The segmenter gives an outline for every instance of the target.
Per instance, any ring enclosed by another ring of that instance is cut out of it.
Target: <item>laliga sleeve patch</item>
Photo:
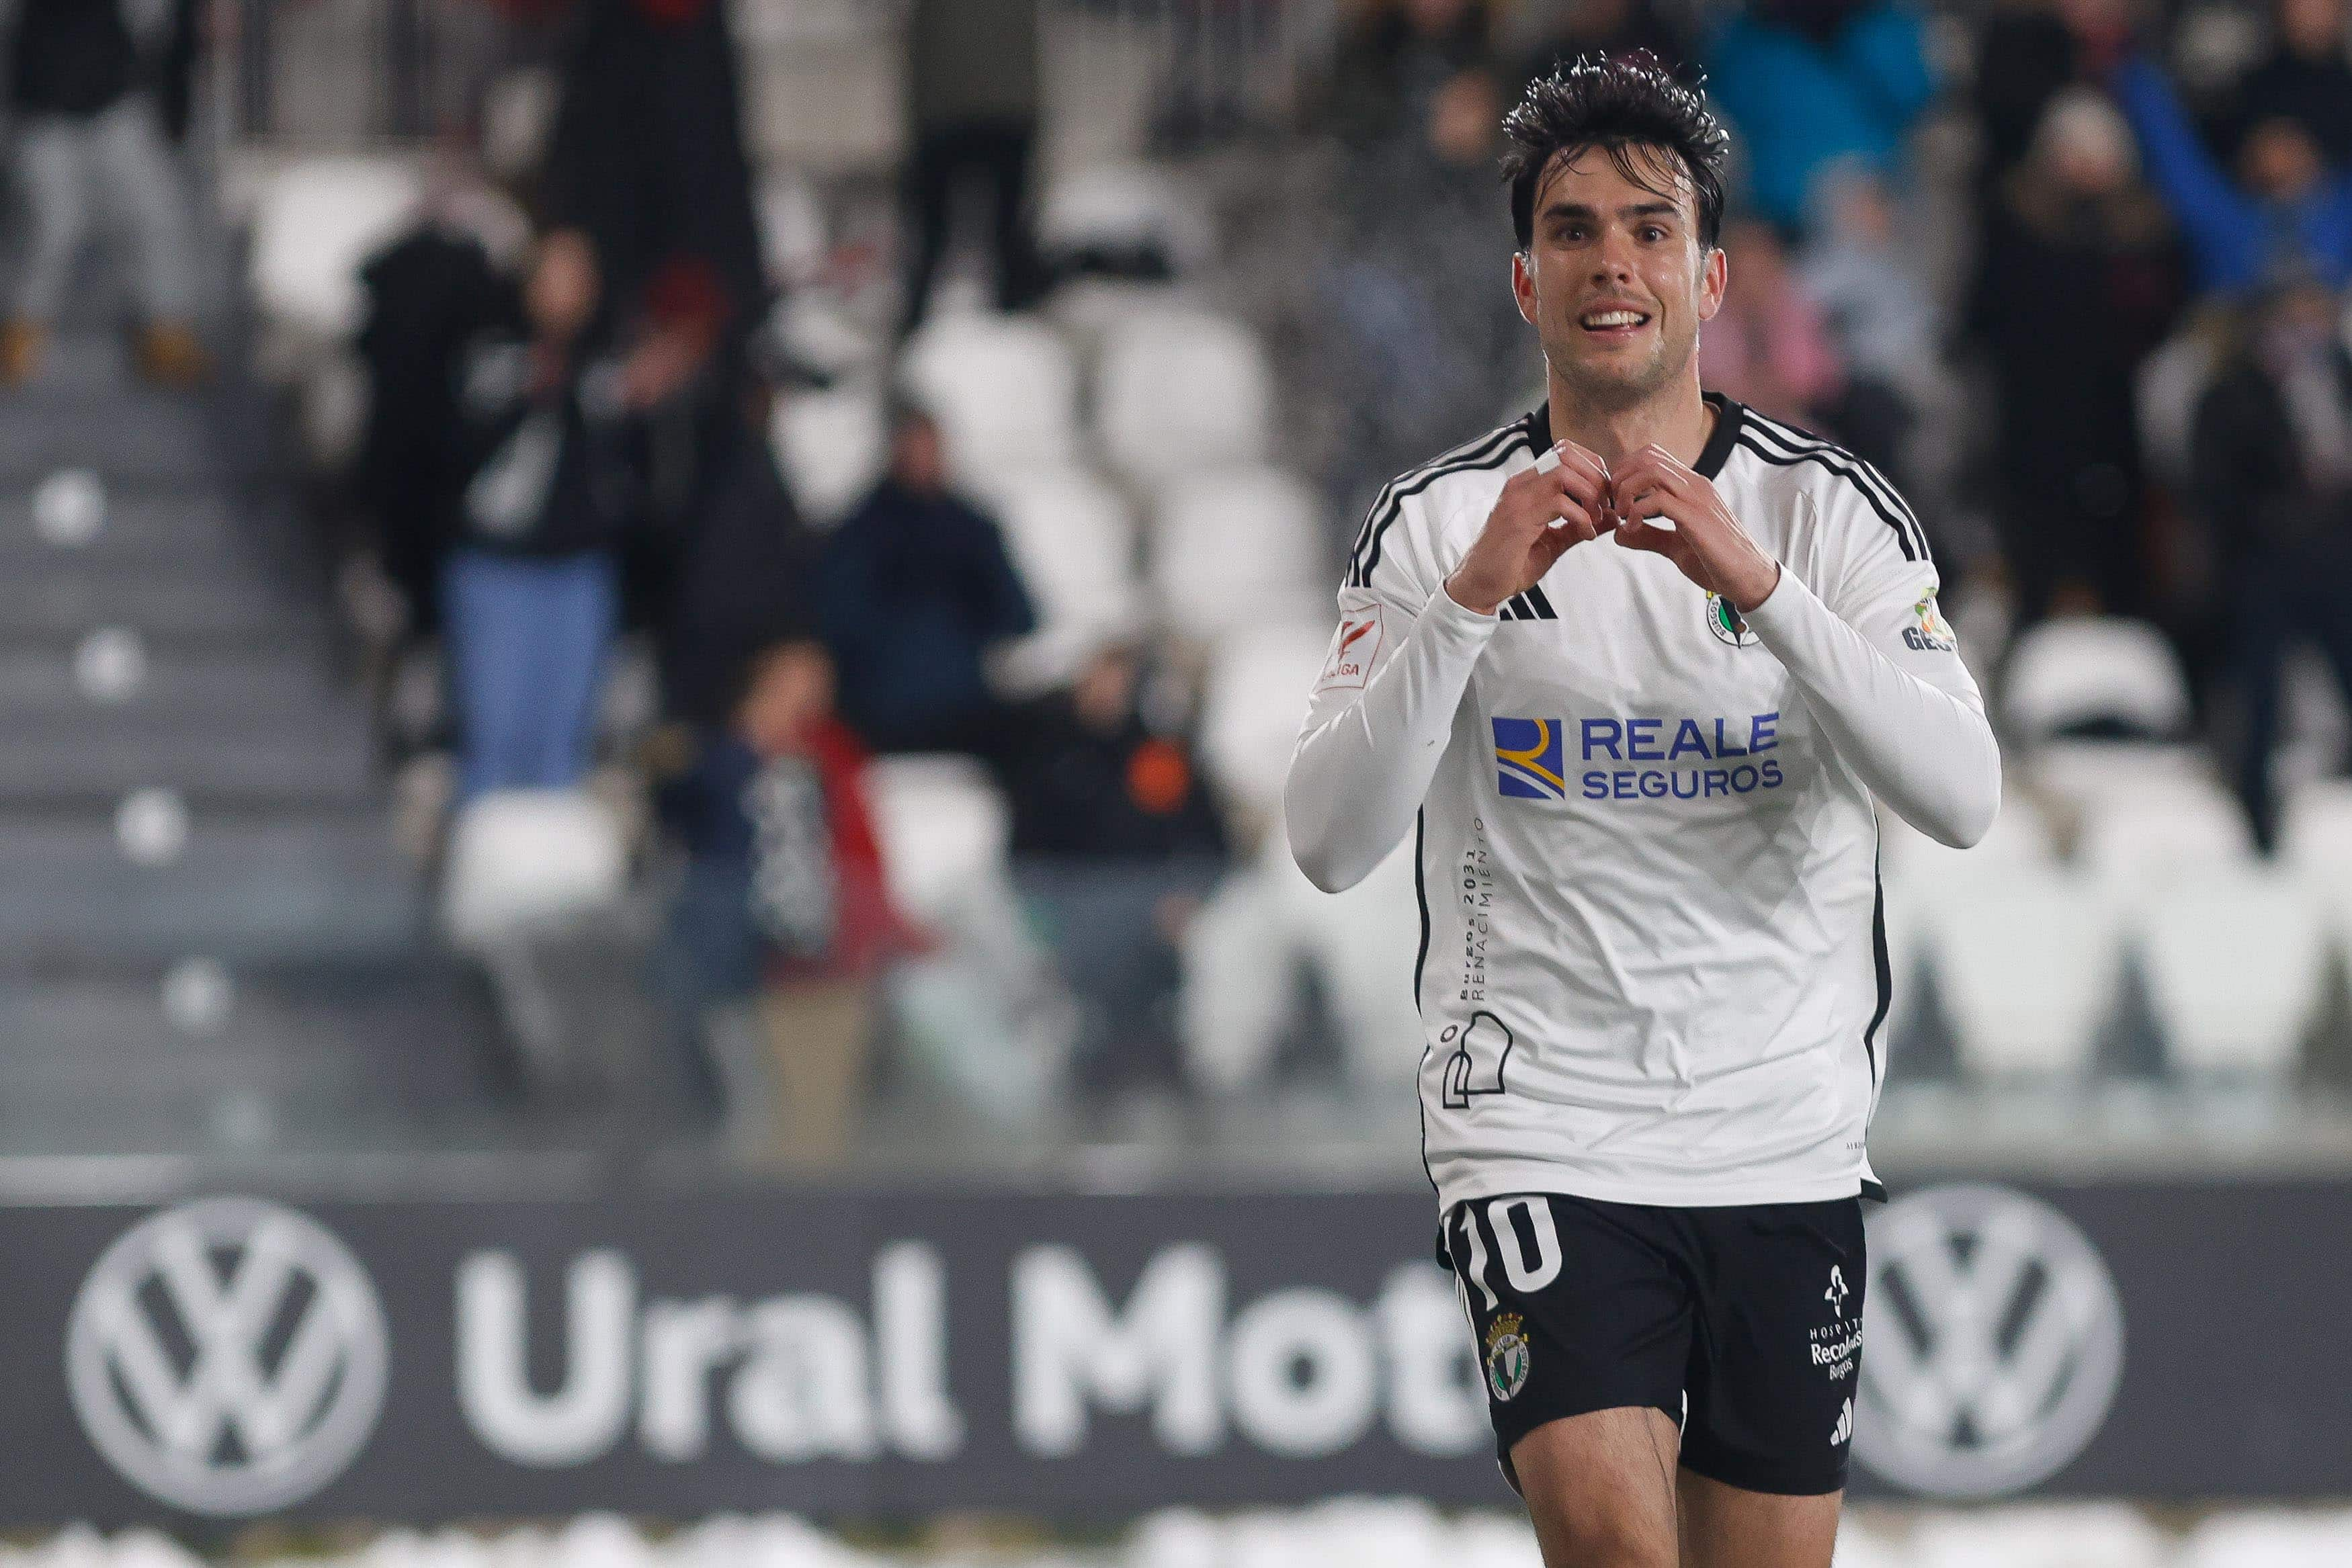
[[[1315,689],[1317,693],[1336,689],[1362,689],[1385,632],[1382,608],[1376,604],[1345,612],[1334,635],[1333,644]]]

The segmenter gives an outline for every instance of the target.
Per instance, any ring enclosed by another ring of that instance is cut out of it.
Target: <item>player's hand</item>
[[[1598,455],[1570,442],[1561,441],[1538,460],[1540,465],[1519,472],[1505,485],[1481,532],[1445,582],[1444,591],[1463,606],[1483,614],[1494,614],[1502,602],[1537,584],[1566,550],[1607,530],[1608,467]]]
[[[1778,586],[1780,566],[1750,538],[1709,481],[1654,444],[1635,454],[1613,476],[1610,505],[1617,517],[1616,543],[1625,548],[1649,550],[1665,557],[1694,583],[1724,598],[1743,614],[1758,607]]]

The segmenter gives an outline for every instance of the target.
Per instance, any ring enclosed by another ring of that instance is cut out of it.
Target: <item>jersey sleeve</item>
[[[1478,613],[1455,602],[1443,589],[1444,573],[1415,499],[1393,503],[1384,495],[1366,522],[1339,594],[1339,620],[1294,753],[1283,800],[1293,856],[1311,882],[1328,893],[1352,887],[1378,865],[1410,830],[1443,758],[1469,677],[1500,618]]]
[[[1884,803],[1920,831],[1948,844],[1964,848],[1984,836],[1999,809],[2000,790],[2000,755],[1979,688],[1958,655],[1956,638],[1937,608],[1938,578],[1924,536],[1901,498],[1876,471],[1862,465],[1854,476],[1806,495],[1817,516],[1816,584],[1808,584],[1785,564],[1774,592],[1744,618],[1794,679],[1832,745]]]

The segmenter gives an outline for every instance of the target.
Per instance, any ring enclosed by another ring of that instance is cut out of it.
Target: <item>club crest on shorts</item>
[[[1736,648],[1753,646],[1758,640],[1735,606],[1715,592],[1708,592],[1705,598],[1708,628],[1717,640]]]
[[[1507,1403],[1523,1388],[1530,1369],[1530,1344],[1523,1332],[1523,1318],[1517,1313],[1501,1313],[1495,1320],[1486,1335],[1485,1356],[1486,1379],[1493,1397],[1499,1403]]]

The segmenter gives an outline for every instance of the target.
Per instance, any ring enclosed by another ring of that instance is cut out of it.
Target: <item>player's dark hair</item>
[[[1535,79],[1503,122],[1509,145],[1503,161],[1517,245],[1523,252],[1532,244],[1537,188],[1555,158],[1600,147],[1625,178],[1641,187],[1672,198],[1679,193],[1660,189],[1654,160],[1641,155],[1664,153],[1683,164],[1696,194],[1699,240],[1706,249],[1717,246],[1721,227],[1729,135],[1696,85],[1685,85],[1646,53],[1614,58],[1580,57]]]

